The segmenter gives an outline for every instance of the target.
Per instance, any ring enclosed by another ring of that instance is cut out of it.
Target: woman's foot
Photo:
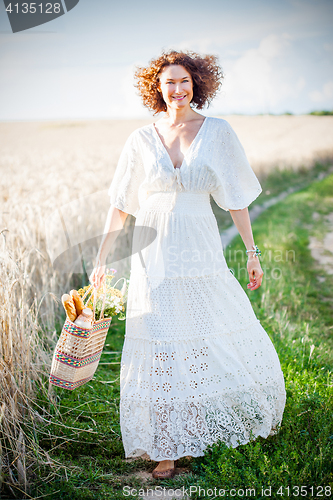
[[[170,460],[163,460],[165,461],[160,461],[157,466],[154,470],[152,474],[153,478],[158,479],[166,479],[173,478],[175,474],[175,466],[174,461]]]

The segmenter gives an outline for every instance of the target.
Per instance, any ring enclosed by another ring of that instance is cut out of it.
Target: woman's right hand
[[[95,268],[93,270],[89,278],[90,283],[97,289],[100,287],[105,279],[105,276],[106,264],[97,264]]]

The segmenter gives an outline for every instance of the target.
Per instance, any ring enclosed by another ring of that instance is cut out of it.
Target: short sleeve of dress
[[[114,176],[108,191],[110,198],[110,203],[117,208],[136,217],[140,208],[139,197],[139,191],[141,186],[145,179],[145,174],[136,131],[134,131],[128,138],[124,146],[118,161]]]
[[[259,195],[262,191],[261,186],[247,159],[244,149],[235,132],[227,121],[221,120],[222,126],[217,127],[219,128],[214,140],[214,171],[216,179],[216,189],[210,193],[218,206],[226,211],[233,210],[240,210],[249,206]]]

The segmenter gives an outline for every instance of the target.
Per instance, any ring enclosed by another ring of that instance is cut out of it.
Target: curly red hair
[[[171,50],[163,51],[159,58],[151,59],[147,67],[141,67],[137,66],[134,75],[136,82],[134,86],[138,89],[144,105],[156,114],[163,111],[167,111],[167,107],[162,95],[158,90],[159,86],[159,73],[167,66],[175,64],[183,66],[191,75],[193,83],[193,97],[191,102],[195,108],[202,109],[205,105],[209,106],[211,102],[216,95],[222,83],[224,76],[222,69],[218,63],[218,57],[214,55],[208,55],[202,56],[193,51],[182,51]]]

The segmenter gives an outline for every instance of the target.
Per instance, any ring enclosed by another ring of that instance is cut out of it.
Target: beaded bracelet
[[[252,249],[248,250],[246,250],[246,253],[253,252],[255,252],[255,256],[259,257],[261,254],[261,252],[257,245],[253,245],[253,251]]]

